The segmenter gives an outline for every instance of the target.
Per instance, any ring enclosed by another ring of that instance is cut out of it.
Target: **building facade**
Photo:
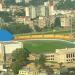
[[[55,53],[51,53],[45,54],[47,62],[48,61],[50,61],[60,63],[74,63],[75,61],[75,48],[66,48],[64,49],[56,49],[56,52]]]
[[[20,70],[19,69],[19,74],[17,75],[37,75],[35,71],[31,68],[26,68],[28,67],[24,68]]]
[[[10,42],[0,43],[0,71],[4,70],[3,69],[3,66],[6,61],[6,64],[10,63],[11,61],[10,62],[11,57],[11,53],[17,49],[18,48],[23,48],[23,44],[20,42],[14,41],[16,42]]]

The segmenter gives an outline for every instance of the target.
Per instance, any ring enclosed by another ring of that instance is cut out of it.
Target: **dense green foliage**
[[[10,15],[11,15],[11,14],[5,11],[0,11],[0,16],[4,21],[5,22],[13,22],[13,21]]]
[[[54,72],[52,68],[48,66],[46,66],[45,62],[46,64],[46,57],[42,54],[40,54],[39,59],[37,59],[36,58],[35,63],[36,68],[37,66],[40,73],[42,70],[45,70],[47,74],[48,75],[52,75]],[[40,67],[38,67],[38,66],[39,66]]]
[[[15,49],[17,50],[13,51],[12,55],[13,63],[11,64],[11,68],[14,72],[16,75],[23,66],[28,64],[29,62],[30,61],[26,58],[29,57],[29,53],[31,53],[26,49]]]
[[[60,17],[57,17],[55,18],[54,27],[61,27],[61,24]]]
[[[57,9],[68,9],[66,10],[71,9],[75,9],[75,0],[64,0],[66,1],[60,0],[58,4],[57,2]]]
[[[17,24],[13,24],[6,26],[8,25],[3,25],[1,28],[5,29],[11,32],[11,33],[16,34],[27,33],[32,32],[32,29],[28,26],[30,25],[26,25],[21,23],[15,23]]]

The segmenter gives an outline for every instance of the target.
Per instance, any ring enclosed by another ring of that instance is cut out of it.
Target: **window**
[[[66,54],[66,58],[68,58],[69,54]]]
[[[69,59],[71,57],[69,53],[68,56]]]
[[[74,54],[73,52],[73,56],[74,58]]]

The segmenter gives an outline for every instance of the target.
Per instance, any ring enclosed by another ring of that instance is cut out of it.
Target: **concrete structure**
[[[17,42],[16,40],[15,42],[11,41],[13,42],[8,42],[4,43],[5,47],[5,50],[6,54],[9,53],[11,53],[18,48],[23,48],[23,46],[22,42]]]
[[[51,53],[45,54],[47,61],[50,61],[60,63],[74,63],[75,61],[75,48],[67,48],[63,49],[56,49],[56,52],[55,53]]]
[[[29,68],[25,67],[27,68],[24,68],[20,70],[19,69],[19,74],[17,75],[36,75],[36,73],[33,69]]]
[[[16,3],[19,3],[23,1],[24,0],[15,0]]]
[[[28,7],[30,8],[30,18],[33,18],[31,19],[36,18],[36,8],[33,6]]]
[[[44,5],[42,5],[38,7],[38,11],[40,11],[36,13],[38,14],[39,12],[39,16],[45,16],[46,8]]]
[[[2,11],[3,10],[2,5],[0,2],[0,11]]]
[[[48,5],[49,9],[49,15],[55,15],[55,5],[54,1],[51,1],[51,3],[50,1]]]
[[[0,0],[0,11],[3,11],[3,7],[4,1],[2,0]]]
[[[7,64],[9,60],[9,64],[11,61],[10,60],[11,56],[10,56],[12,52],[18,48],[23,48],[23,44],[20,42],[14,41],[16,42],[8,42],[0,43],[0,71],[3,70],[4,61],[6,61],[6,65]]]
[[[29,7],[25,7],[25,16],[30,16]]]
[[[62,15],[60,18],[61,22],[61,26],[64,27],[70,27],[70,16],[68,15]]]

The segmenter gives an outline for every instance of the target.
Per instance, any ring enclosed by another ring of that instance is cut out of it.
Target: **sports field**
[[[24,47],[28,49],[29,51],[39,53],[52,52],[54,52],[56,48],[57,49],[66,48],[70,48],[75,47],[75,43],[74,45],[72,42],[61,40],[28,40],[30,41],[25,41],[24,43]]]

